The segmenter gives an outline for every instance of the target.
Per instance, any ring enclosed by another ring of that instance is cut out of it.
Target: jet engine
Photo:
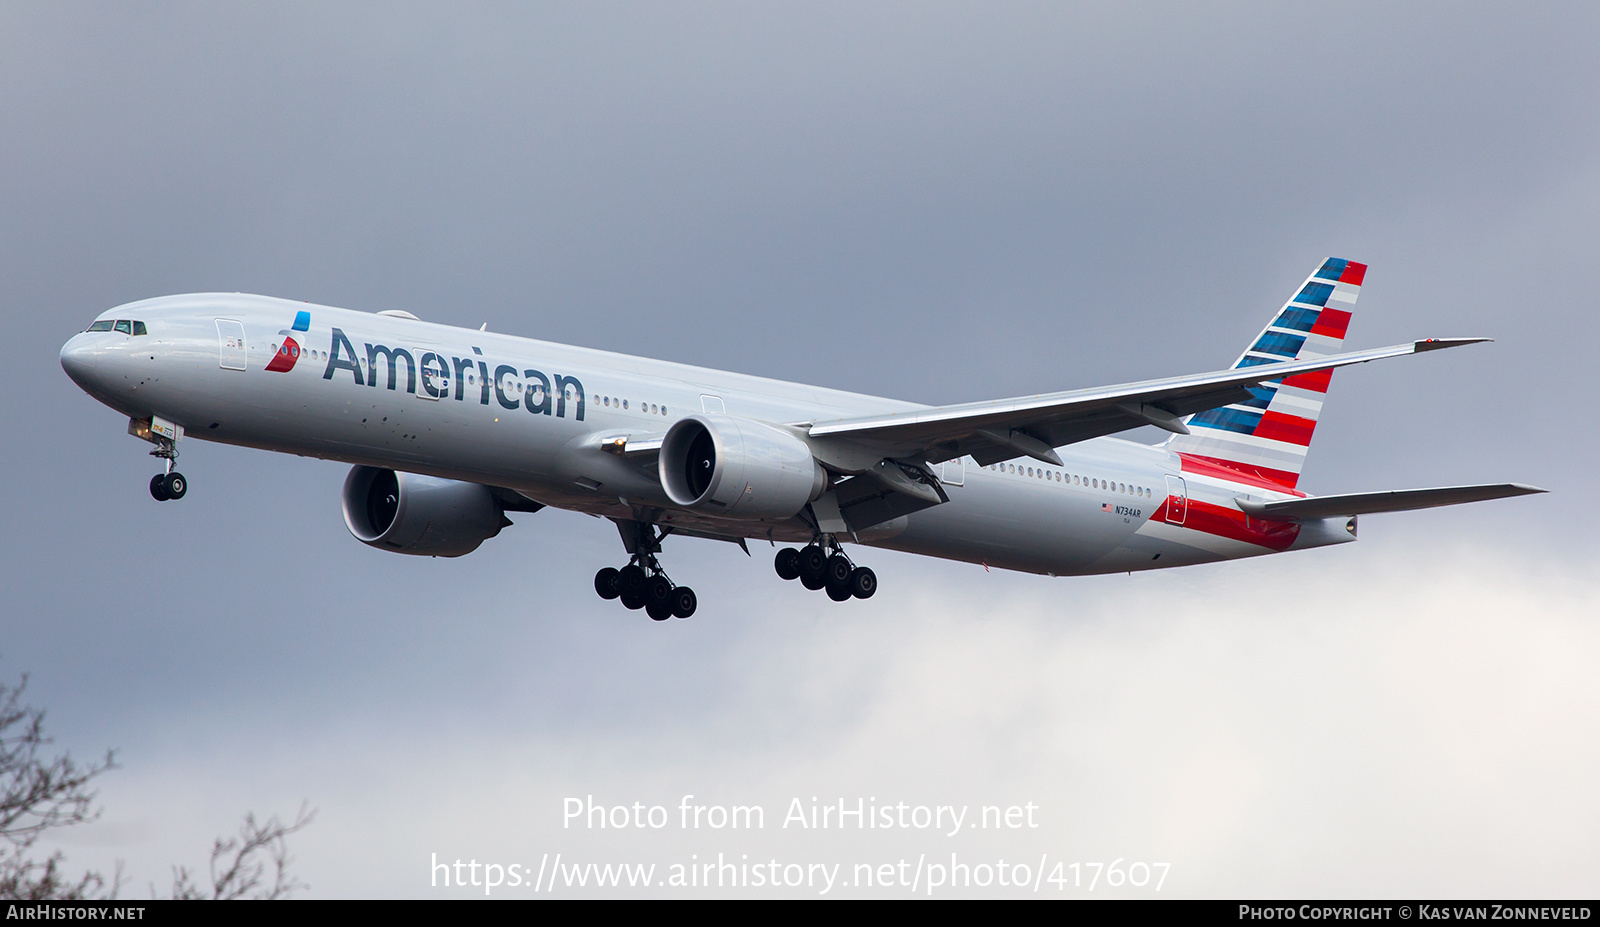
[[[723,415],[695,415],[676,421],[666,433],[659,456],[659,478],[669,498],[678,505],[704,513],[745,519],[787,520],[826,490],[827,473],[815,460],[808,446],[795,435],[770,425]]]
[[[349,531],[360,541],[376,548],[412,555],[455,557],[469,553],[511,523],[489,488],[479,484],[436,478],[379,468],[357,465],[347,474],[342,493],[343,514]]]

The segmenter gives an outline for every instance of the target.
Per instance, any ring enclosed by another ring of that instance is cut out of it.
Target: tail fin
[[[1164,445],[1181,456],[1185,470],[1216,475],[1282,492],[1295,489],[1331,377],[1331,370],[1270,381],[1251,389],[1253,399],[1193,415],[1187,422],[1192,434],[1174,436]],[[1235,364],[1236,368],[1294,359],[1312,358],[1340,352],[1366,268],[1364,264],[1330,258],[1306,280],[1298,292],[1276,315]]]

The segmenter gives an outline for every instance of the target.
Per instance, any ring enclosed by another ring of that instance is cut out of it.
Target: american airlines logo
[[[265,369],[274,372],[287,372],[293,369],[302,352],[301,347],[295,337],[295,332],[309,334],[310,312],[302,309],[297,314],[291,329],[280,330],[279,335],[282,339],[276,352]]]

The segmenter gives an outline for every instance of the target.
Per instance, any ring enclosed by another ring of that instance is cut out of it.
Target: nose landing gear
[[[824,537],[802,549],[784,548],[777,553],[774,563],[776,573],[785,580],[799,579],[805,588],[813,590],[825,590],[832,600],[841,602],[853,598],[867,599],[875,593],[877,585],[875,574],[870,568],[855,566],[835,540]]]
[[[185,477],[174,469],[176,459],[178,455],[175,442],[168,438],[157,436],[154,441],[156,447],[150,451],[151,455],[165,459],[165,470],[151,478],[149,488],[152,496],[157,502],[182,499],[187,492],[187,482]]]

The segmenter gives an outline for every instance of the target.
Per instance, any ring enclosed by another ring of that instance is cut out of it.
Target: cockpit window
[[[115,331],[136,336],[148,335],[147,325],[143,321],[133,320],[100,320],[91,324],[86,332],[100,332]]]

